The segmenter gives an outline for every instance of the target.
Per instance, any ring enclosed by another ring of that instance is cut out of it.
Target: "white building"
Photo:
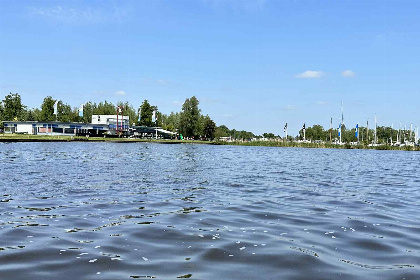
[[[99,125],[110,125],[110,129],[112,124],[113,125],[115,126],[113,128],[115,129],[117,123],[117,119],[120,127],[122,123],[122,118],[124,121],[124,127],[127,127],[128,129],[129,123],[129,116],[106,115],[105,115],[92,115],[92,124]]]

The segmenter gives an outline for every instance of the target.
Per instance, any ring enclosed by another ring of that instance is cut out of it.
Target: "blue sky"
[[[18,92],[28,107],[39,107],[44,97],[50,95],[75,107],[85,101],[129,101],[136,109],[145,98],[165,113],[180,111],[183,100],[194,95],[199,99],[202,113],[210,115],[218,125],[224,124],[231,128],[247,130],[259,134],[270,132],[282,135],[285,122],[289,123],[289,134],[296,134],[305,121],[307,127],[318,123],[329,129],[330,117],[337,128],[341,116],[340,107],[343,101],[345,122],[348,127],[366,123],[367,118],[372,124],[376,113],[379,125],[408,125],[420,126],[420,82],[419,76],[420,54],[420,1],[320,1],[241,0],[115,1],[0,1],[0,93]]]

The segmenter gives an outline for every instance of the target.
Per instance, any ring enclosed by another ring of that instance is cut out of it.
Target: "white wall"
[[[16,131],[16,133],[24,133],[33,134],[33,131],[32,124],[17,124]]]

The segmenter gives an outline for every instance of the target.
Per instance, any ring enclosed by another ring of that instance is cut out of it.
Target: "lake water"
[[[251,147],[196,145],[169,145],[145,143],[0,143],[0,279],[174,279],[178,278],[209,279],[420,279],[420,152]]]

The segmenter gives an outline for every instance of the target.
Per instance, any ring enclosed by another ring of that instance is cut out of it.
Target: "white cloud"
[[[115,7],[107,9],[105,8],[100,9],[87,7],[80,8],[76,8],[57,5],[58,6],[40,7],[39,6],[33,7],[28,7],[29,16],[30,15],[34,17],[47,19],[62,22],[73,24],[91,24],[102,23],[110,20],[114,21],[118,21],[123,19],[128,16],[129,10],[121,7]]]
[[[309,70],[294,76],[297,78],[319,78],[323,76],[324,74],[324,72],[320,71],[313,71]]]
[[[173,101],[173,104],[177,106],[182,106],[183,103],[179,101]]]
[[[296,110],[296,106],[292,105],[288,105],[284,106],[280,109],[287,111],[289,111]]]
[[[328,102],[324,101],[317,101],[316,104],[320,106],[324,106],[328,105]]]
[[[355,73],[353,71],[349,70],[346,70],[344,71],[340,74],[344,77],[346,77],[351,78],[355,76]]]
[[[117,95],[120,96],[125,96],[126,94],[126,92],[121,90],[114,93]]]

